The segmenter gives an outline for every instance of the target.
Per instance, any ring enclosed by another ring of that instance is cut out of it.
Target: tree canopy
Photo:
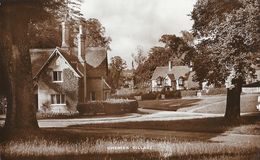
[[[117,89],[121,86],[123,85],[123,78],[124,78],[122,74],[124,69],[128,68],[127,67],[125,59],[124,61],[120,56],[115,56],[111,58],[111,62],[109,66],[108,82],[112,88],[113,90]]]
[[[148,81],[151,77],[156,67],[161,66],[167,65],[170,60],[174,66],[189,64],[191,59],[190,57],[194,54],[195,50],[193,46],[191,45],[190,45],[192,40],[191,36],[188,41],[187,35],[185,40],[185,36],[181,37],[179,37],[175,35],[162,35],[159,41],[163,43],[164,46],[156,46],[150,49],[148,56],[143,64],[143,65],[138,66],[136,70],[135,71],[135,79],[136,83],[144,83]],[[182,32],[186,34],[188,33],[186,32]]]
[[[223,82],[230,75],[231,71],[235,71],[234,77],[239,78],[251,76],[252,70],[252,64],[254,63],[253,54],[259,51],[259,35],[257,32],[258,27],[256,18],[259,16],[259,4],[257,0],[225,0],[227,1],[210,0],[206,1],[202,0],[198,0],[192,12],[192,18],[194,21],[193,30],[195,35],[199,40],[197,47],[199,55],[195,57],[200,58],[204,54],[207,58],[199,63],[195,63],[195,71],[199,72],[201,67],[205,61],[211,60],[207,73],[201,76],[197,75],[201,80],[202,77],[212,83],[217,80]],[[194,60],[198,62],[198,59]]]

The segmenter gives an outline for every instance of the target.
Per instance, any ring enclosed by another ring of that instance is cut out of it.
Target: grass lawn
[[[191,112],[202,113],[224,114],[225,113],[226,105],[226,95],[217,95],[213,96],[205,96],[200,98],[184,99],[179,99],[159,100],[155,100],[139,101],[139,107],[141,108],[158,110],[173,111],[185,111],[194,110]],[[259,112],[256,108],[257,103],[258,105],[257,99],[259,95],[260,94],[243,94],[245,95],[241,95],[241,113]]]
[[[167,100],[151,100],[139,101],[139,106],[140,108],[149,109],[160,110],[173,111],[177,111],[178,109],[192,106],[196,104],[201,100],[199,99],[171,99]]]
[[[259,112],[258,111],[256,108],[257,103],[258,105],[257,99],[259,95],[260,94],[243,94],[245,95],[241,95],[241,103],[240,101],[241,109],[241,113],[255,112]],[[202,113],[215,113],[220,114],[225,113],[226,105],[226,96],[224,96],[223,99],[224,100],[217,103],[213,103],[212,105],[208,105],[207,107],[202,108],[195,111],[193,112]],[[202,100],[202,104],[204,103]],[[205,101],[207,101],[206,99]]]
[[[251,159],[260,159],[260,146],[253,145],[254,143],[258,144],[260,130],[259,126],[260,122],[260,115],[246,116],[242,117],[240,122],[235,125],[229,125],[221,118],[199,119],[191,120],[160,122],[161,121],[152,122],[126,122],[110,124],[84,125],[67,127],[68,128],[56,128],[42,129],[38,132],[33,131],[17,132],[11,137],[1,144],[2,159],[77,159],[81,160],[88,159],[174,159],[205,159],[214,160],[218,159],[222,160],[227,159],[235,160],[240,159],[244,160]],[[240,134],[246,137],[250,135],[254,136],[258,136],[258,138],[246,143],[248,145],[235,145],[227,143],[222,143],[222,141],[214,141],[213,138],[224,135],[229,132],[235,135]]]

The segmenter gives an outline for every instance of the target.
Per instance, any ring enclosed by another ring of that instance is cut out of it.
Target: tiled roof
[[[99,47],[89,47],[91,48],[87,48],[86,55],[86,57],[85,58],[87,63],[91,66],[95,68],[99,66],[107,57],[107,50],[105,48]]]
[[[51,54],[55,49],[30,49],[31,60],[32,66],[32,71],[33,77],[38,73],[41,68],[47,60]]]
[[[168,76],[171,80],[175,80],[175,78],[174,74],[167,74]]]
[[[63,50],[62,49],[57,47],[57,48],[53,50],[51,54],[49,55],[47,59],[46,58],[45,56],[44,59],[42,55],[42,63],[43,64],[39,65],[34,63],[32,63],[32,67],[36,69],[33,70],[35,70],[34,78],[38,76],[41,72],[50,62],[57,54],[62,57],[77,74],[81,77],[83,76],[83,74],[82,72],[84,68],[81,64],[82,63],[78,63],[78,60],[76,56],[72,54],[67,53],[67,51]],[[40,66],[40,67],[37,71],[35,65],[37,65],[37,69]],[[40,57],[38,60],[39,62],[41,59]]]
[[[61,48],[57,48],[58,50],[73,68],[79,75],[83,75],[84,73],[84,67],[79,61],[77,56],[73,54],[68,54],[66,50],[62,50]]]
[[[174,79],[179,79],[181,77],[187,78],[190,71],[190,68],[187,66],[173,66],[171,70],[169,70],[168,66],[164,66],[166,67],[157,67],[155,70],[151,79],[154,80],[156,80],[159,76],[164,77],[167,75],[172,75],[172,74],[174,75]]]
[[[103,87],[104,90],[110,90],[111,88],[109,84],[107,83],[105,79],[103,79],[104,86]]]

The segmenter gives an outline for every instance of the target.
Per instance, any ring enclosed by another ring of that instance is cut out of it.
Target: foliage
[[[77,118],[79,117],[79,113],[78,112],[62,113],[49,113],[37,112],[37,119],[66,119]]]
[[[143,63],[143,65],[138,66],[135,72],[136,79],[136,83],[143,83],[149,81],[156,67],[164,65],[167,65],[170,60],[174,66],[181,65],[189,65],[193,55],[194,55],[195,50],[193,46],[191,46],[192,40],[191,36],[188,41],[188,34],[187,32],[183,32],[184,37],[178,37],[175,35],[162,35],[159,41],[163,43],[164,45],[165,46],[161,47],[156,46],[150,49],[147,60]]]
[[[225,117],[231,122],[236,122],[240,117],[240,97],[242,89],[242,85],[245,81],[247,77],[254,77],[254,71],[252,65],[256,59],[254,57],[260,49],[260,33],[258,33],[259,28],[257,19],[259,18],[260,12],[260,4],[258,0],[225,0],[227,1],[210,0],[206,1],[202,0],[198,0],[192,12],[192,18],[194,21],[193,29],[194,33],[199,39],[198,52],[198,56],[194,56],[196,63],[194,68],[196,73],[195,79],[200,80],[205,79],[209,83],[221,84],[226,81],[228,89]],[[201,66],[205,66],[205,62],[209,65],[207,69],[203,69],[203,72],[198,70]],[[202,55],[206,55],[206,60],[199,61]]]
[[[99,20],[94,18],[91,18],[87,20],[82,20],[83,26],[87,29],[86,36],[87,41],[87,46],[92,47],[104,47],[110,50],[110,49],[109,45],[111,41],[112,41],[110,37],[106,37],[105,34],[105,27],[103,26],[102,25]]]
[[[130,113],[137,112],[138,104],[138,102],[134,100],[118,100],[112,99],[114,100],[108,100],[103,102],[99,101],[88,102],[84,104],[78,104],[77,108],[80,114],[91,114],[104,113],[109,115],[113,114],[117,114]]]
[[[159,98],[160,97],[160,93],[158,92],[148,92],[150,93],[145,93],[141,95],[143,101],[144,100],[154,100]]]
[[[100,101],[92,101],[94,102],[81,103],[77,105],[77,109],[79,113],[79,114],[83,115],[81,114],[92,114],[96,115],[98,113],[102,113],[106,112],[104,110],[104,103]]]
[[[124,60],[119,56],[115,56],[111,58],[111,62],[109,66],[108,82],[113,89],[117,89],[121,86],[123,85],[123,78],[124,78],[122,74],[124,69],[126,69],[127,66],[125,60]]]
[[[195,80],[201,81],[202,79],[206,79],[210,83],[216,83],[216,81],[223,82],[230,74],[234,70],[234,78],[241,78],[243,79],[248,76],[252,76],[253,70],[251,67],[254,62],[253,56],[252,55],[259,51],[259,34],[257,34],[258,27],[256,19],[259,15],[259,2],[256,0],[234,0],[222,1],[212,0],[206,1],[202,0],[198,0],[192,12],[192,18],[194,21],[193,29],[194,33],[200,40],[197,46],[198,50],[198,54],[194,60],[194,68],[197,74]],[[201,69],[207,65],[208,69]],[[202,57],[206,57],[203,61]]]
[[[142,47],[140,46],[139,45],[136,49],[136,53],[132,53],[133,63],[135,63],[131,65],[134,65],[131,67],[135,68],[134,66],[135,64],[136,68],[142,65],[143,65],[147,58],[147,57],[144,52]]]
[[[0,43],[0,48],[1,52],[0,57],[1,76],[1,85],[5,85],[8,87],[5,88],[8,101],[8,110],[5,124],[5,128],[9,131],[13,129],[34,129],[38,128],[37,120],[35,115],[36,109],[31,101],[34,99],[33,90],[32,70],[29,51],[30,45],[29,37],[30,28],[28,24],[42,22],[47,19],[51,19],[56,16],[69,15],[66,13],[75,13],[71,7],[68,7],[68,1],[56,0],[21,0],[19,1],[8,0],[0,2],[0,36],[1,34]],[[66,12],[62,12],[62,8],[66,10]],[[79,1],[74,1],[73,4],[74,4]]]
[[[7,101],[6,97],[0,95],[0,114],[6,113],[5,112],[5,110],[7,106]]]
[[[84,25],[82,26],[88,30],[85,32],[87,41],[87,46],[96,47],[105,47],[109,49],[110,49],[109,45],[111,41],[111,38],[105,36],[105,29],[99,21],[98,19],[92,18],[91,18],[87,20],[86,19],[82,17],[81,13],[77,12],[77,15],[72,17],[67,17],[66,21],[69,25],[69,31],[70,29],[69,38],[70,47],[77,46],[77,42],[76,37],[77,37],[79,24]],[[61,21],[64,21],[64,17],[53,17],[52,19],[48,19],[42,22],[34,23],[31,22],[29,25],[30,29],[30,44],[32,48],[53,48],[61,45]]]
[[[176,99],[181,98],[181,92],[176,90],[177,91],[164,91],[164,90],[160,92],[152,92],[141,94],[142,100],[151,100],[162,99],[162,95],[166,96],[165,97],[165,99],[169,99],[176,98]]]

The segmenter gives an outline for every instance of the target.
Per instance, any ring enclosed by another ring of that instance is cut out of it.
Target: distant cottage
[[[45,112],[74,112],[78,103],[85,103],[88,101],[100,101],[109,98],[111,90],[105,79],[107,78],[108,70],[107,50],[105,48],[97,47],[87,47],[85,41],[86,37],[81,26],[79,27],[78,42],[78,47],[74,48],[69,46],[69,28],[64,21],[62,24],[62,45],[53,49],[32,49],[30,50],[32,65],[32,69],[34,80],[34,85],[35,101],[38,111]]]
[[[168,66],[156,67],[156,69],[155,69],[151,79],[152,83],[152,91],[160,91],[163,89],[169,90],[170,91],[175,90],[179,90],[195,88],[199,87],[199,84],[195,82],[192,81],[192,77],[194,74],[194,73],[190,67],[186,66],[172,66],[171,62],[170,61]]]

